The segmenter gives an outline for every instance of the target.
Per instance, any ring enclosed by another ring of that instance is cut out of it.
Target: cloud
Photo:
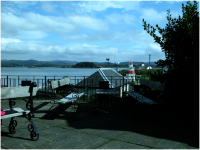
[[[156,44],[149,44],[149,46],[154,50],[152,51],[158,52],[162,52],[160,45]]]
[[[136,20],[135,17],[135,16],[127,14],[122,14],[112,13],[114,14],[107,15],[105,16],[106,20],[106,22],[108,22],[116,24],[122,24],[120,23],[127,24],[134,24],[135,20]]]
[[[36,5],[38,2],[36,1],[13,1],[8,3],[11,3],[9,5],[13,7],[17,7],[22,9],[26,8],[30,6]]]
[[[2,12],[11,13],[18,15],[19,15],[24,12],[22,11],[25,10],[25,9],[30,11],[31,10],[33,9],[33,5],[34,6],[39,2],[35,1],[1,1],[1,10]]]
[[[157,0],[152,3],[158,4],[165,3],[163,2],[173,5],[175,3],[182,3],[184,1],[177,0],[169,1],[165,1]]]
[[[154,1],[155,4],[159,4],[164,2],[160,0],[159,0]]]
[[[58,14],[60,13],[56,10],[55,6],[56,7],[57,7],[57,4],[56,6],[54,5],[56,4],[51,4],[48,2],[49,3],[44,2],[41,4],[41,8],[46,12],[53,13],[58,13]]]
[[[115,2],[110,1],[106,1],[98,2],[100,1],[95,2],[93,1],[89,1],[87,2],[83,2],[79,4],[79,7],[83,9],[82,10],[89,12],[95,11],[99,12],[101,11],[105,11],[107,9],[112,7],[113,8],[122,8],[122,6],[119,6],[121,5],[115,3]]]
[[[153,37],[150,36],[146,31],[142,30],[133,30],[129,29],[131,30],[126,30],[121,32],[119,31],[100,32],[99,32],[84,34],[77,34],[65,36],[62,38],[68,41],[83,42],[92,42],[107,41],[119,43],[135,42],[146,43],[153,43],[154,41]]]
[[[47,36],[46,32],[50,32],[62,34],[77,32],[80,30],[88,29],[101,31],[102,30],[107,30],[109,29],[108,25],[104,22],[102,20],[88,17],[75,16],[71,16],[67,18],[63,17],[45,16],[39,14],[31,13],[26,13],[22,16],[20,17],[16,16],[11,13],[2,13],[1,20],[2,34],[1,32],[2,36],[9,37],[14,37],[16,38],[21,37],[25,38],[25,37],[29,38],[33,37],[34,38],[43,38]]]
[[[81,2],[79,3],[79,7],[80,7],[82,11],[91,12],[98,12],[105,11],[109,8],[123,9],[123,11],[134,10],[139,8],[140,7],[140,3],[142,2],[138,1],[124,1],[126,2],[122,1],[88,1],[86,2]]]
[[[2,44],[7,43],[18,43],[22,41],[18,39],[8,38],[1,38],[1,42]]]
[[[161,13],[160,11],[160,13],[155,10],[156,9],[151,8],[149,9],[143,9],[141,16],[140,17],[142,21],[143,17],[146,22],[147,20],[147,23],[157,23],[155,24],[159,23],[162,23],[166,21],[167,12],[162,11]]]
[[[168,3],[172,5],[175,3],[182,3],[183,1],[178,0],[175,0],[171,1],[165,1]]]
[[[81,61],[84,59],[94,61],[105,61],[105,57],[114,56],[114,52],[117,51],[119,59],[125,59],[139,61],[148,53],[151,52],[153,56],[160,54],[159,46],[152,44],[148,44],[154,42],[153,38],[147,32],[143,30],[142,23],[143,18],[149,23],[161,23],[166,21],[167,12],[159,12],[153,9],[141,9],[140,5],[145,2],[133,1],[83,1],[81,2],[56,2],[48,3],[44,2],[30,3],[17,3],[13,2],[4,4],[2,5],[1,22],[1,31],[2,41],[1,46],[2,58],[19,57],[23,58],[28,57],[34,59],[34,57],[51,60],[56,58]],[[54,42],[55,36],[57,41],[62,42],[63,39],[68,40],[65,43],[55,44],[35,41],[39,39],[45,38],[45,41],[49,39]],[[133,25],[138,26],[138,30],[135,30]],[[62,13],[61,15],[54,14],[58,12],[58,11]],[[52,14],[45,15],[44,11]],[[28,41],[25,39],[33,39],[35,40]],[[37,3],[41,4],[40,8],[37,4]],[[80,43],[78,44],[70,44],[68,43]],[[43,9],[42,14],[41,13],[41,8]],[[64,37],[61,39],[58,37]],[[135,15],[136,12],[138,16]]]
[[[71,16],[73,17],[69,17],[69,19],[73,24],[77,26],[81,26],[88,29],[97,30],[97,31],[100,30],[100,31],[104,30],[108,30],[109,28],[107,24],[108,23],[106,23],[103,21],[99,19],[89,17],[83,16]]]
[[[83,44],[61,45],[51,44],[43,42],[33,41],[22,41],[18,39],[5,38],[1,38],[3,39],[1,45],[1,58],[4,59],[33,59],[37,57],[37,60],[53,60],[57,59],[61,60],[84,61],[88,61],[88,59],[91,61],[105,61],[105,57],[109,57],[111,62],[115,61],[114,60],[114,55],[116,51],[116,61],[130,61],[128,60],[137,61],[143,61],[148,60],[148,54],[151,54],[151,60],[157,60],[163,58],[164,60],[164,53],[160,52],[159,53],[159,48],[158,46],[153,44],[148,45],[142,45],[142,43],[138,43],[136,44],[141,46],[132,46],[131,48],[121,49],[116,47],[108,46],[100,46],[93,44],[83,43]]]
[[[2,38],[1,48],[1,52],[3,56],[4,59],[6,54],[12,55],[15,54],[15,56],[18,55],[20,56],[22,54],[27,56],[32,55],[34,56],[40,54],[40,56],[43,56],[43,58],[48,58],[48,56],[52,57],[53,56],[58,56],[58,55],[63,57],[66,56],[71,56],[72,58],[81,57],[85,58],[89,56],[92,58],[95,56],[97,57],[100,56],[109,55],[113,55],[114,53],[117,49],[113,47],[101,47],[96,45],[86,44],[88,43],[78,44],[68,45],[62,46],[53,44],[49,44],[44,42],[32,41],[23,41],[16,39],[6,38]]]

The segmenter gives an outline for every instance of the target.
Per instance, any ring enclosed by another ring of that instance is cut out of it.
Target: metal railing
[[[62,79],[68,77],[66,78],[71,78],[71,84],[75,86],[76,88],[79,87],[81,91],[81,87],[86,86],[87,88],[89,84],[87,83],[93,83],[91,84],[90,85],[90,93],[92,90],[92,93],[88,94],[88,96],[94,94],[94,89],[96,89],[98,87],[95,82],[95,78],[91,80],[86,78],[89,76],[86,76],[48,76],[20,76],[10,75],[4,76],[6,75],[1,75],[1,88],[4,87],[14,87],[21,86],[22,81],[27,81],[36,82],[38,90],[45,93],[45,96],[50,90],[51,92],[51,86],[50,81]],[[114,76],[109,77],[111,78],[110,80],[113,85],[115,84],[117,85],[117,80],[121,80],[118,83],[122,84],[120,85],[124,85],[128,82],[125,82],[126,79],[114,79]],[[128,79],[129,83],[136,84],[136,83],[139,84],[140,82],[140,78],[144,78],[147,76],[140,76],[136,75],[135,80],[135,82],[132,77],[132,80]],[[82,83],[80,82],[83,81],[82,84],[77,86],[78,83]]]

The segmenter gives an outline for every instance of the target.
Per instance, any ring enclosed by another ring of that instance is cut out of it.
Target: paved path
[[[107,112],[100,111],[96,111],[94,106],[91,103],[83,104],[79,111],[80,118],[77,120],[72,120],[70,117],[70,113],[71,107],[64,105],[58,107],[60,114],[52,118],[48,118],[47,111],[51,106],[48,100],[42,100],[38,101],[34,101],[34,106],[36,110],[34,122],[39,132],[39,139],[35,141],[30,140],[30,132],[26,129],[29,123],[26,118],[20,117],[15,118],[18,124],[16,128],[16,134],[9,134],[8,126],[11,119],[4,119],[1,129],[1,148],[4,149],[158,149],[180,149],[184,148],[189,149],[199,149],[199,130],[194,128],[197,126],[189,127],[190,123],[185,122],[175,123],[174,121],[166,120],[158,120],[152,117],[150,113],[145,114],[146,118],[139,120],[134,119],[133,115],[134,111],[131,103],[125,104],[123,106],[127,105],[127,109]],[[7,100],[1,100],[1,108],[6,110],[9,106]],[[25,101],[18,100],[15,106],[25,108]]]

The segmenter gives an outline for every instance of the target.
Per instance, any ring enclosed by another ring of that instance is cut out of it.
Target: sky
[[[151,54],[150,61],[156,61],[160,59],[165,59],[165,55],[159,44],[155,43],[154,39],[144,30],[142,19],[154,27],[158,24],[161,28],[165,28],[167,22],[167,11],[169,8],[173,18],[178,18],[179,15],[182,16],[182,2],[185,6],[188,1],[1,1],[1,59],[29,60],[32,59],[40,61],[63,60],[83,62],[83,61],[94,62],[105,62],[107,57],[112,62],[122,62],[126,61],[143,62],[149,62],[149,54]],[[161,35],[156,31],[157,36]]]

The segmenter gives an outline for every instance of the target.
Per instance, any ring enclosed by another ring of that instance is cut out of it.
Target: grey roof
[[[126,77],[123,77],[123,76],[112,69],[110,68],[100,68],[92,74],[84,80],[84,79],[80,82],[75,85],[78,86],[82,86],[84,85],[88,87],[94,87],[98,88],[99,86],[99,81],[109,81],[109,86],[110,84],[109,88],[115,88],[123,85],[124,84],[130,83],[129,82]]]

